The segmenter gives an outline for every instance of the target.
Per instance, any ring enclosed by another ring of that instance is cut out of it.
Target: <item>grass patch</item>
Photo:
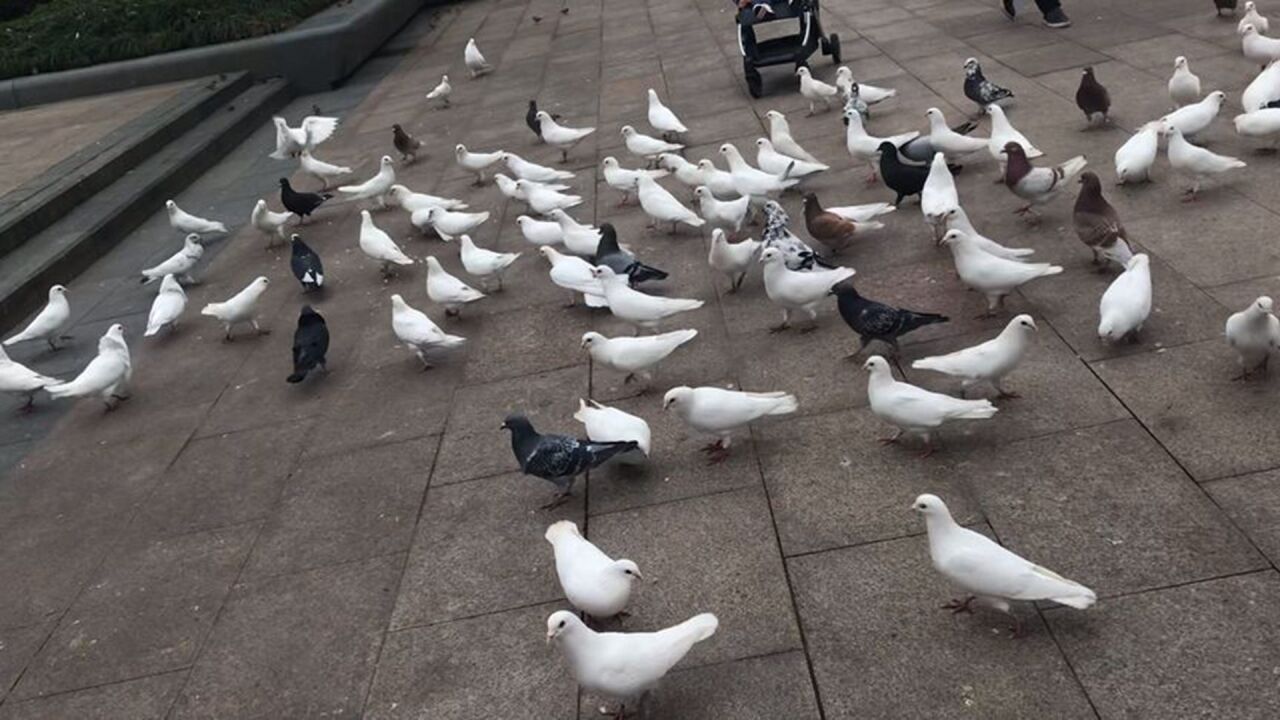
[[[0,5],[32,5],[22,14],[0,23],[0,79],[57,71],[259,36],[288,28],[331,4],[335,0],[46,0],[37,3],[21,0],[0,0]]]

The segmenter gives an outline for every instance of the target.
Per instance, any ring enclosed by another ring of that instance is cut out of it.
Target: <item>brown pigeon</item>
[[[810,192],[804,195],[803,200],[806,228],[811,237],[820,242],[836,254],[847,248],[855,240],[857,225],[852,221],[823,209],[816,195]]]
[[[1093,252],[1093,263],[1098,266],[1101,273],[1105,268],[1105,261],[1110,260],[1124,267],[1132,256],[1132,250],[1128,242],[1127,233],[1115,210],[1102,195],[1100,179],[1092,171],[1084,171],[1080,177],[1081,190],[1074,206],[1073,221],[1078,238]]]
[[[422,143],[404,130],[399,124],[393,124],[393,140],[395,148],[401,155],[402,161],[409,163],[413,162],[416,158],[417,151],[421,148]]]

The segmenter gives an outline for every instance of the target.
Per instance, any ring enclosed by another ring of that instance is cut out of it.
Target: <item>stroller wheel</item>
[[[752,65],[744,61],[744,75],[750,95],[754,98],[759,98],[763,96],[763,80],[761,75],[757,69]]]
[[[839,36],[833,32],[826,41],[825,53],[831,56],[834,64],[839,65],[841,62],[841,48]]]

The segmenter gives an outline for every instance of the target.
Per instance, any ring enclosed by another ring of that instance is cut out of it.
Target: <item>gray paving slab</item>
[[[141,720],[158,720],[164,717],[186,679],[187,671],[177,671],[127,681],[18,702],[6,702],[0,709],[0,718],[7,720],[38,720],[47,718],[74,717],[89,720],[108,720],[125,717]]]

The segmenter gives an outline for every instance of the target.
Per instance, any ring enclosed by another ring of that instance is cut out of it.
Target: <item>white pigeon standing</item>
[[[336,165],[321,161],[313,155],[310,150],[303,150],[300,155],[300,165],[303,172],[314,177],[322,183],[323,189],[328,190],[330,181],[351,174],[353,170],[349,167]]]
[[[698,161],[695,166],[698,174],[697,181],[693,184],[707,186],[717,198],[730,199],[742,196],[732,174],[716,167],[712,160],[704,158]]]
[[[433,353],[451,350],[462,346],[467,341],[463,337],[446,333],[424,313],[408,305],[399,294],[393,294],[391,298],[392,306],[392,329],[397,338],[411,349],[422,363],[424,371],[433,367],[430,357]]]
[[[1255,77],[1245,89],[1241,96],[1241,105],[1245,112],[1253,112],[1261,109],[1280,97],[1280,62],[1272,62]]]
[[[612,618],[622,615],[629,600],[634,580],[643,579],[635,562],[625,559],[615,561],[582,536],[576,524],[566,519],[549,525],[544,537],[553,547],[556,572],[566,599],[576,608],[596,618]]]
[[[756,257],[762,242],[749,238],[737,243],[730,243],[722,229],[716,228],[712,230],[711,243],[708,259],[710,267],[726,275],[729,279],[731,284],[729,292],[734,293],[739,289]]]
[[[619,319],[636,327],[637,331],[641,328],[655,330],[661,320],[676,314],[697,309],[704,305],[704,301],[696,299],[672,298],[649,295],[633,289],[629,286],[628,277],[618,275],[608,266],[594,266],[592,270],[593,274],[601,283],[604,295],[612,314]]]
[[[493,67],[487,62],[477,46],[474,38],[469,38],[464,50],[464,63],[470,72],[473,79],[492,71]]]
[[[592,361],[614,370],[627,373],[623,384],[630,383],[638,373],[648,382],[652,380],[652,370],[656,370],[657,365],[684,344],[692,340],[698,333],[696,329],[685,329],[649,336],[608,338],[597,332],[587,332],[582,336],[581,347],[587,351]]]
[[[1255,2],[1250,0],[1244,4],[1245,13],[1242,19],[1238,22],[1237,29],[1237,33],[1243,33],[1245,25],[1253,25],[1260,33],[1267,33],[1269,30],[1269,23],[1268,19],[1259,13]]]
[[[236,324],[249,323],[259,335],[268,334],[270,330],[263,330],[258,323],[256,315],[257,303],[269,286],[269,280],[264,276],[259,276],[243,289],[225,301],[209,303],[203,307],[200,314],[218,319],[224,326],[224,341],[228,342],[233,341],[232,329]]]
[[[495,277],[497,281],[497,290],[501,291],[503,287],[502,272],[518,259],[521,253],[501,253],[488,250],[477,246],[468,234],[463,234],[459,237],[460,247],[460,259],[465,271],[474,276],[482,278],[486,285],[489,277]]]
[[[478,186],[483,184],[485,180],[484,170],[504,159],[506,155],[503,151],[485,152],[478,153],[469,151],[465,145],[459,143],[455,147],[455,159],[459,166],[476,174],[477,179],[474,184]]]
[[[1193,144],[1186,140],[1182,132],[1175,126],[1165,124],[1165,131],[1168,137],[1167,151],[1171,167],[1175,170],[1193,176],[1193,185],[1184,192],[1184,201],[1194,200],[1205,177],[1223,173],[1233,169],[1246,167],[1246,163],[1236,158],[1218,154]]]
[[[921,437],[925,447],[922,457],[927,457],[934,452],[933,433],[948,422],[991,418],[997,411],[996,406],[986,399],[968,400],[930,391],[908,383],[896,380],[888,363],[882,356],[873,355],[863,365],[868,374],[867,394],[871,411],[876,417],[898,429],[891,438],[882,438],[881,442],[887,444],[896,443],[905,434]]]
[[[185,309],[187,301],[186,293],[172,274],[166,274],[162,280],[158,293],[151,306],[144,337],[150,337],[156,335],[167,325],[171,330],[177,327],[178,321]]]
[[[185,234],[193,234],[204,235],[222,233],[227,233],[227,228],[223,223],[195,216],[183,210],[172,200],[167,200],[165,204],[170,226],[176,230]]]
[[[791,314],[795,311],[802,311],[808,315],[812,324],[802,332],[808,332],[816,327],[817,307],[829,297],[829,291],[835,284],[856,274],[854,269],[845,267],[831,268],[817,268],[806,271],[791,270],[786,265],[786,259],[781,249],[769,246],[761,253],[759,262],[764,266],[763,274],[766,293],[770,300],[783,309],[783,321],[780,325],[770,328],[770,332],[780,332],[791,326]]]
[[[0,345],[0,393],[18,395],[26,398],[26,402],[20,407],[20,412],[30,411],[33,407],[36,393],[47,386],[61,384],[61,380],[36,373],[20,363],[12,360]]]
[[[1037,328],[1031,315],[1021,314],[1014,317],[996,337],[979,344],[944,355],[921,358],[912,363],[911,368],[935,371],[961,379],[961,397],[964,397],[969,387],[981,382],[989,383],[998,393],[999,398],[1019,398],[1018,393],[1007,391],[1002,385],[1002,380],[1020,364],[1031,344],[1031,339]]]
[[[751,167],[745,160],[734,145],[726,143],[721,146],[719,151],[726,159],[735,189],[738,195],[751,197],[753,202],[763,203],[771,194],[776,194],[799,183],[798,178],[786,178]]]
[[[562,210],[580,205],[584,199],[578,195],[570,195],[551,189],[546,185],[521,179],[516,182],[516,189],[523,194],[530,209],[539,214],[549,215],[556,209]]]
[[[657,165],[675,176],[677,180],[686,185],[692,187],[702,184],[701,179],[701,170],[697,164],[691,162],[679,155],[672,153],[660,153],[657,157]]]
[[[470,232],[488,220],[491,214],[487,211],[476,213],[445,210],[443,207],[433,206],[414,211],[411,215],[410,222],[425,234],[430,227],[442,240],[451,241],[454,237]]]
[[[934,156],[920,196],[920,207],[925,220],[931,229],[933,239],[936,244],[945,232],[949,213],[959,208],[958,192],[954,180],[943,153],[937,152]]]
[[[1063,267],[1044,263],[1027,263],[996,256],[984,250],[963,231],[951,228],[944,236],[942,241],[951,251],[957,272],[963,283],[987,297],[987,316],[993,315],[998,307],[1002,307],[1004,297],[1023,284],[1037,278],[1062,273]]]
[[[590,258],[596,254],[601,236],[599,229],[594,226],[583,224],[579,222],[562,209],[554,209],[548,215],[559,227],[561,240],[566,250],[571,254]]]
[[[808,102],[809,110],[808,115],[813,116],[817,111],[817,106],[821,104],[824,110],[829,109],[838,103],[839,91],[836,87],[814,78],[809,68],[803,65],[795,71],[800,80],[800,93]]]
[[[349,195],[351,200],[376,199],[379,208],[385,208],[387,204],[387,195],[396,181],[396,177],[393,160],[390,156],[383,155],[380,160],[378,172],[370,179],[357,185],[338,186],[338,190]]]
[[[1265,139],[1270,137],[1270,147],[1275,150],[1280,144],[1280,108],[1263,108],[1255,111],[1237,115],[1233,120],[1237,134],[1243,137]]]
[[[957,159],[987,148],[989,143],[989,139],[967,135],[962,135],[949,127],[943,114],[937,107],[927,108],[926,115],[930,127],[929,140],[935,149],[945,154],[948,159]]]
[[[554,221],[538,220],[527,215],[521,215],[516,218],[517,224],[524,239],[531,244],[538,247],[552,245],[557,245],[563,243],[564,237],[560,224]]]
[[[429,300],[445,307],[446,316],[459,316],[463,305],[483,299],[485,294],[471,287],[455,276],[447,272],[434,256],[428,256],[424,259],[427,267],[426,289]]]
[[[970,595],[964,599],[954,600],[942,607],[956,612],[971,612],[970,605],[976,601],[1009,616],[1014,622],[1012,629],[1015,638],[1022,635],[1021,621],[1011,612],[1010,600],[1032,601],[1047,600],[1081,610],[1091,607],[1096,601],[1096,594],[1087,587],[1022,558],[984,535],[959,525],[952,517],[945,503],[938,496],[923,494],[915,499],[913,508],[925,517],[930,557],[934,568],[947,580]]]
[[[962,231],[982,250],[998,257],[1010,260],[1020,261],[1036,252],[1031,248],[1009,248],[983,235],[975,229],[962,207],[958,206],[947,213],[945,230],[956,229]]]
[[[558,124],[549,113],[540,110],[536,115],[539,121],[540,135],[546,143],[559,149],[562,154],[562,163],[568,161],[568,151],[595,131],[595,127],[585,128],[574,128]]]
[[[1003,178],[1007,157],[1003,152],[1007,142],[1017,142],[1023,149],[1027,159],[1042,157],[1044,153],[1033,145],[1021,132],[1015,129],[1000,105],[993,103],[987,107],[988,114],[991,120],[991,131],[987,146],[989,154],[997,161],[1000,168],[1000,174]]]
[[[622,442],[631,441],[637,444],[636,449],[613,456],[611,461],[626,465],[643,465],[647,460],[651,447],[651,430],[647,422],[641,418],[613,407],[606,406],[593,400],[589,401],[580,399],[580,405],[573,417],[584,425],[587,438],[594,442]]]
[[[647,118],[650,126],[662,133],[664,138],[681,135],[688,132],[688,128],[683,124],[671,109],[662,103],[654,89],[650,88],[647,90],[648,100]]]
[[[1147,182],[1151,180],[1150,173],[1158,153],[1160,122],[1147,122],[1136,132],[1116,151],[1114,159],[1118,184],[1122,185],[1131,182]]]
[[[388,205],[400,208],[410,213],[429,207],[441,207],[447,210],[463,210],[467,208],[468,204],[460,200],[415,192],[403,185],[396,184],[392,186],[387,195]]]
[[[1198,102],[1183,106],[1161,118],[1164,124],[1179,129],[1185,137],[1192,137],[1209,127],[1224,103],[1226,96],[1222,91],[1215,91],[1210,93]]]
[[[111,411],[130,395],[129,386],[132,376],[131,357],[124,335],[125,331],[123,324],[116,323],[109,328],[99,341],[97,354],[77,377],[68,382],[45,386],[45,390],[53,398],[74,398],[98,394]]]
[[[734,200],[727,201],[719,200],[707,186],[699,185],[694,190],[694,197],[697,202],[699,212],[703,219],[715,227],[732,228],[735,233],[740,232],[750,210],[750,197],[742,196]]]
[[[361,210],[361,225],[358,244],[361,250],[369,257],[380,262],[380,270],[384,277],[390,275],[392,264],[404,266],[412,265],[414,261],[407,256],[386,232],[377,227],[374,223],[369,210]]]
[[[331,137],[336,130],[339,120],[333,117],[315,116],[305,117],[297,128],[290,128],[285,119],[277,116],[272,118],[276,129],[276,149],[269,156],[281,160],[298,155],[301,152],[311,150]]]
[[[683,149],[684,145],[667,141],[640,133],[635,130],[633,126],[625,125],[620,130],[625,146],[629,152],[650,162],[654,162],[659,155],[665,153],[675,153]]]
[[[718,627],[718,619],[710,613],[698,615],[677,625],[655,632],[624,633],[616,632],[599,633],[591,629],[573,612],[561,610],[551,614],[547,620],[547,642],[555,641],[562,649],[577,683],[583,690],[602,694],[621,701],[621,706],[614,718],[626,717],[627,703],[634,700],[643,707],[643,696],[654,689],[659,681],[699,642],[711,637]]]
[[[148,284],[164,277],[164,275],[172,274],[192,284],[191,270],[197,265],[203,254],[204,249],[198,234],[192,233],[184,238],[183,248],[156,266],[141,270],[143,284]]]
[[[1150,273],[1149,257],[1144,253],[1137,253],[1129,260],[1124,271],[1114,279],[1101,298],[1099,306],[1100,320],[1097,333],[1101,340],[1114,343],[1127,338],[1132,342],[1137,342],[1138,335],[1150,314],[1152,305],[1152,283]]]
[[[1273,300],[1268,296],[1260,296],[1245,309],[1230,316],[1225,324],[1225,335],[1230,346],[1236,351],[1241,369],[1241,373],[1235,380],[1246,380],[1258,369],[1265,375],[1267,371],[1270,356],[1280,348],[1280,320],[1273,314]]]
[[[1180,56],[1174,60],[1174,71],[1168,83],[1168,93],[1176,108],[1178,108],[1198,102],[1201,95],[1201,83],[1199,78],[1191,71],[1186,57]]]
[[[769,129],[769,138],[776,150],[784,155],[811,163],[820,164],[819,160],[803,148],[794,138],[784,114],[775,110],[771,110],[766,113]]]
[[[877,104],[896,96],[897,89],[885,88],[858,82],[854,79],[851,69],[846,66],[839,66],[836,72],[836,86],[843,96],[847,98],[852,94],[854,85],[856,85],[858,97],[869,106]]]
[[[284,241],[284,229],[290,219],[294,217],[291,212],[274,212],[269,209],[265,199],[259,199],[252,210],[250,223],[266,237],[268,250],[277,244],[277,240]]]
[[[668,222],[672,224],[671,234],[677,232],[677,225],[682,223],[694,228],[701,227],[706,222],[690,209],[684,205],[653,178],[646,175],[639,175],[637,179],[637,196],[642,209],[651,219],[650,228],[659,223]]]
[[[1245,24],[1240,31],[1243,56],[1249,60],[1263,66],[1280,58],[1280,39],[1270,38],[1260,33],[1258,28],[1251,24]]]
[[[555,285],[571,292],[570,308],[575,304],[577,294],[582,294],[586,305],[595,308],[607,306],[604,289],[600,279],[594,275],[594,266],[581,258],[561,253],[549,245],[545,245],[539,248],[539,253],[552,265],[548,275]]]
[[[664,396],[663,409],[667,411],[673,408],[682,421],[699,432],[715,436],[718,440],[703,447],[702,451],[709,455],[709,464],[723,462],[729,455],[733,432],[760,418],[794,413],[800,407],[795,396],[785,392],[751,392],[730,390],[711,386],[696,387],[680,386],[668,391]]]
[[[447,74],[442,76],[440,82],[430,91],[425,96],[427,100],[440,100],[442,109],[450,106],[449,96],[453,90]]]
[[[899,147],[919,136],[920,132],[914,131],[886,137],[872,136],[866,131],[861,114],[853,110],[847,110],[843,113],[847,123],[846,132],[846,149],[852,158],[866,163],[870,171],[866,180],[868,184],[874,183],[878,176],[880,153],[879,148],[882,143],[887,142]]]
[[[666,176],[669,172],[664,169],[630,169],[622,168],[616,158],[612,156],[607,156],[601,161],[602,173],[606,183],[612,188],[622,193],[622,199],[618,202],[619,207],[625,205],[631,194],[635,191],[639,176],[643,174],[655,179]],[[689,167],[693,167],[690,163]]]
[[[58,349],[56,341],[63,338],[62,331],[70,325],[71,313],[70,305],[67,299],[67,289],[61,285],[52,285],[48,291],[46,304],[25,328],[4,341],[3,346],[12,346],[24,341],[44,340],[53,351]]]
[[[778,152],[767,138],[758,138],[756,142],[757,146],[757,166],[765,172],[787,177],[802,178],[828,170],[830,166],[820,163],[811,163],[807,161],[789,157]]]
[[[500,156],[517,179],[542,183],[551,183],[561,180],[566,180],[574,177],[574,173],[564,170],[559,170],[528,161],[513,153],[503,151]]]

